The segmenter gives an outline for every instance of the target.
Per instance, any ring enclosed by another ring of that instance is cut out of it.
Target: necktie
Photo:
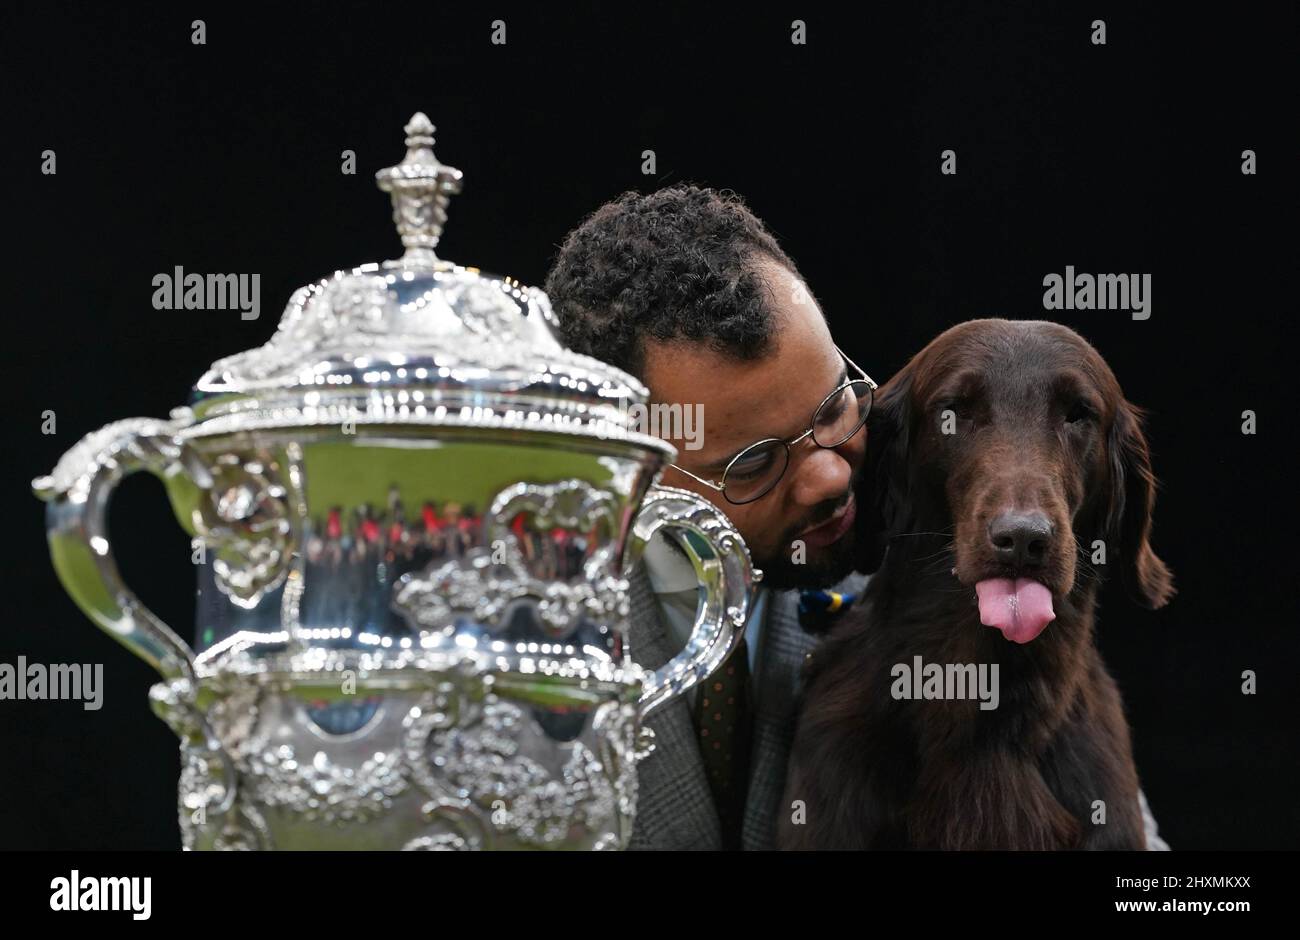
[[[750,681],[746,640],[742,637],[730,656],[697,689],[694,710],[697,737],[704,766],[718,812],[725,849],[740,849],[740,837],[747,788],[752,728],[752,712],[749,704]]]

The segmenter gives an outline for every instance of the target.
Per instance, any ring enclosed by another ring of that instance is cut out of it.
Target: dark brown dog
[[[867,469],[859,496],[860,542],[879,549],[864,556],[865,571],[880,566],[861,601],[809,658],[801,714],[790,763],[779,841],[782,848],[1098,849],[1145,848],[1138,782],[1120,696],[1092,642],[1096,595],[1104,572],[1121,569],[1140,602],[1158,609],[1174,594],[1171,574],[1149,545],[1155,486],[1139,409],[1128,403],[1108,365],[1077,333],[1056,323],[988,319],[960,324],[935,339],[880,391],[870,421]],[[976,699],[895,699],[896,664],[913,664],[918,655],[924,664],[999,664],[1000,701],[994,710],[981,710]],[[1098,800],[1105,802],[1105,823],[1094,822]],[[786,815],[801,800],[804,814],[797,822]]]

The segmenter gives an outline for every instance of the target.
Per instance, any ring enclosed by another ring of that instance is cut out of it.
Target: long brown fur
[[[1156,484],[1138,409],[1127,402],[1105,360],[1075,332],[1054,323],[980,320],[958,325],[935,339],[879,392],[869,425],[868,469],[857,497],[864,569],[877,570],[864,597],[809,658],[777,844],[788,849],[1139,849],[1145,846],[1129,732],[1119,692],[1095,649],[1093,631],[1098,587],[1106,573],[1119,567],[1139,602],[1155,609],[1174,594],[1171,574],[1149,545]],[[989,519],[1007,507],[1043,512],[1054,528],[1049,552],[1032,574],[1052,591],[1056,617],[1039,637],[1021,646],[981,623],[973,584],[982,578],[1016,576],[989,548]],[[983,712],[976,700],[894,700],[891,667],[919,655],[926,664],[1000,664],[1000,704]],[[1092,565],[1094,539],[1106,544],[1106,565]],[[956,423],[954,435],[941,433],[945,410]],[[1097,800],[1105,802],[1105,824],[1093,822]]]

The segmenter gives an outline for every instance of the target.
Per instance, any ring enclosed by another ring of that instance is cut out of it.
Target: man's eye
[[[825,405],[821,417],[821,423],[831,423],[842,415],[846,409],[846,395],[852,393],[845,393],[837,396]]]
[[[744,455],[733,462],[727,472],[728,479],[750,479],[760,476],[772,466],[773,454],[768,451],[749,455]]]

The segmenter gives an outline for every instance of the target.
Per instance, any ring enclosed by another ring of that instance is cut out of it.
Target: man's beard
[[[853,526],[839,540],[824,548],[816,559],[810,557],[801,562],[795,562],[789,547],[771,557],[766,558],[754,557],[754,564],[764,572],[761,584],[778,591],[825,588],[833,586],[841,581],[854,570],[856,558],[856,530]]]

